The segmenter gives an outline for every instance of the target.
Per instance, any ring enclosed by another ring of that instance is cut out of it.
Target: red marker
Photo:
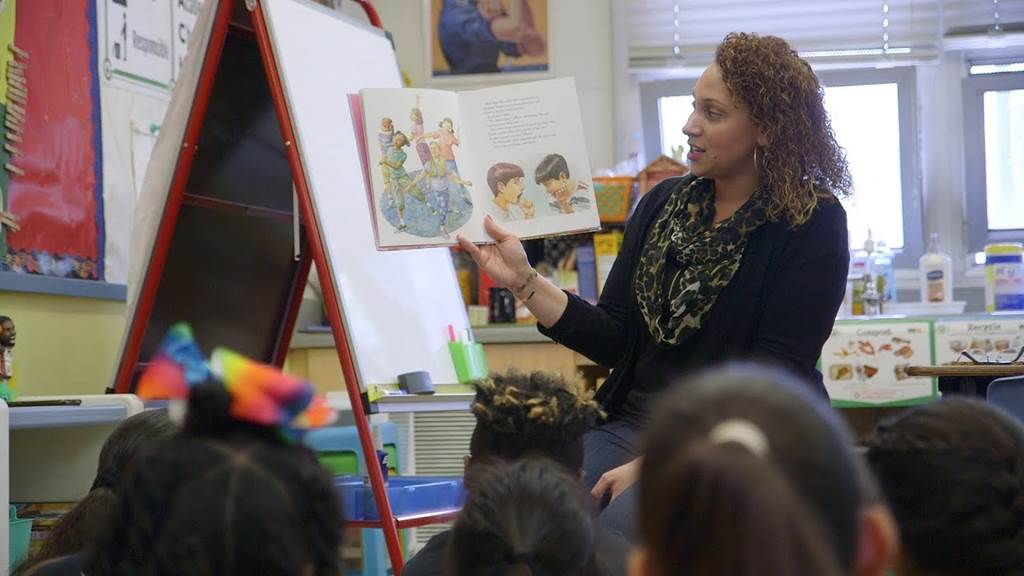
[[[457,342],[457,339],[455,329],[453,324],[449,324],[448,327],[449,334],[450,338],[450,342]]]

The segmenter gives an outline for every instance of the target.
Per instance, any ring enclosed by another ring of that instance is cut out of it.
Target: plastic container
[[[483,345],[477,342],[449,342],[448,346],[453,362],[459,384],[464,384],[487,378],[489,371],[485,353]]]
[[[880,240],[876,243],[875,248],[869,258],[868,269],[875,278],[877,291],[881,300],[887,303],[897,301],[894,265],[895,255],[887,246],[885,242]]]
[[[985,247],[986,261],[986,284],[985,289],[986,311],[990,312],[1003,311],[1024,311],[1024,244],[1018,243],[1005,243],[1001,244],[991,244]]]
[[[919,260],[919,267],[921,303],[949,303],[953,301],[952,258],[941,250],[938,233],[932,233],[926,253]]]
[[[390,477],[387,487],[389,500],[394,516],[406,516],[461,508],[465,495],[462,477]],[[372,521],[380,519],[371,488],[364,478],[357,476],[338,476],[333,483],[341,498],[347,519],[355,521]]]
[[[33,519],[19,519],[17,516],[17,508],[12,504],[9,508],[9,568],[13,568],[25,560],[28,556]]]

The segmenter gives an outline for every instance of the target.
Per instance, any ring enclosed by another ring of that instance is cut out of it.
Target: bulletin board
[[[134,207],[203,0],[149,0],[140,3],[123,0],[7,0],[0,3],[0,112],[3,116],[0,138],[7,146],[0,150],[0,207],[18,226],[0,228],[0,290],[24,290],[124,298],[129,278]],[[28,54],[19,66],[27,94],[22,118],[11,112],[8,85],[12,59],[18,58],[12,44]]]

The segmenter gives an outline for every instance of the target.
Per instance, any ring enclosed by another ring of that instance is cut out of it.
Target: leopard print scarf
[[[711,180],[697,178],[688,182],[684,181],[672,195],[652,227],[642,252],[635,280],[638,302],[651,334],[660,346],[676,346],[701,328],[703,317],[712,306],[721,290],[730,282],[740,263],[749,234],[766,221],[765,193],[759,191],[731,217],[713,226],[714,204],[714,186]],[[678,269],[667,279],[666,262],[672,257],[678,264]]]

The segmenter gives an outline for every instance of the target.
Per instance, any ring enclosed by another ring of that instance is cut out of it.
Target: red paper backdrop
[[[29,53],[26,70],[28,93],[23,142],[17,145],[23,154],[9,161],[24,171],[24,176],[11,175],[9,187],[9,211],[19,219],[21,230],[7,235],[9,269],[39,274],[85,278],[102,278],[103,231],[98,110],[98,90],[95,62],[95,0],[22,0],[17,3],[15,44]]]

